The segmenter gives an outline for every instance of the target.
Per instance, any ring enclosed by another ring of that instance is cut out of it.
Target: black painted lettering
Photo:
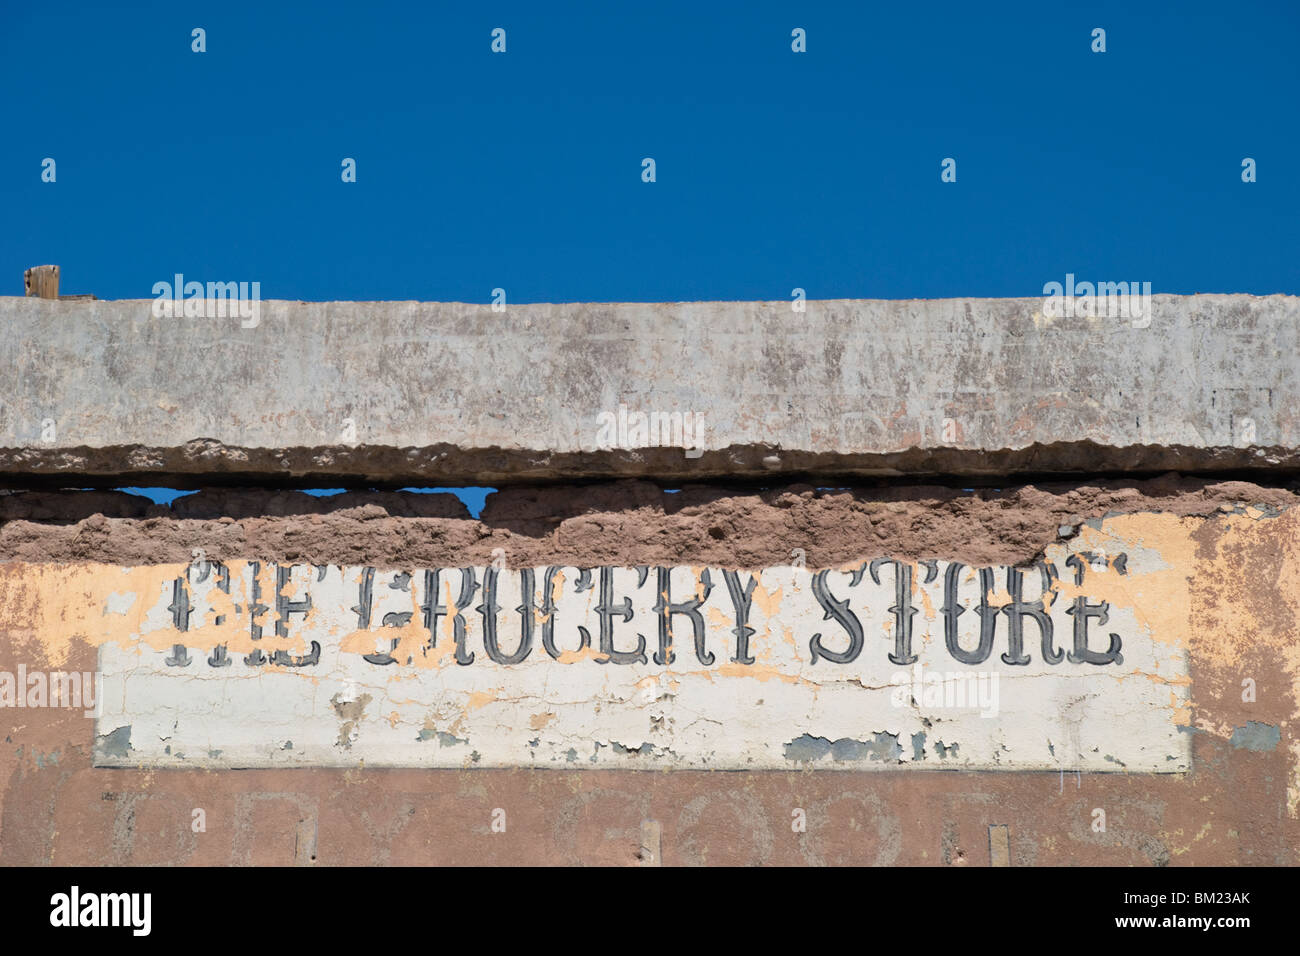
[[[671,569],[659,566],[656,570],[657,598],[654,609],[658,619],[658,632],[659,646],[653,657],[654,662],[661,665],[673,663],[675,656],[672,649],[672,617],[679,614],[687,616],[692,623],[695,655],[701,664],[708,666],[714,663],[716,656],[707,650],[705,624],[699,609],[707,600],[713,588],[708,568],[703,570],[701,580],[704,589],[702,596],[686,601],[674,603],[671,598]]]
[[[1053,636],[1054,626],[1049,614],[1045,611],[1043,598],[1053,589],[1057,574],[1054,564],[1039,561],[1036,565],[1040,572],[1042,584],[1040,599],[1032,602],[1026,602],[1023,598],[1023,571],[1009,566],[1006,573],[1008,593],[1012,601],[1001,609],[1008,619],[1008,652],[1000,656],[1004,663],[1017,666],[1028,665],[1032,659],[1023,650],[1023,626],[1025,617],[1030,617],[1038,624],[1041,636],[1041,649],[1044,660],[1051,664],[1060,663],[1065,654],[1054,646]]]
[[[276,607],[277,617],[274,630],[279,638],[288,638],[288,619],[291,614],[301,614],[305,616],[312,607],[311,595],[309,591],[302,597],[296,600],[288,598],[284,593],[290,583],[293,567],[277,566],[276,583]],[[319,642],[312,640],[309,654],[298,656],[291,655],[285,650],[277,650],[272,657],[271,663],[281,666],[298,667],[314,665],[318,663],[321,650]]]
[[[599,576],[599,601],[595,608],[599,621],[599,648],[605,659],[597,659],[599,663],[630,664],[647,662],[645,651],[646,641],[643,635],[637,634],[637,647],[635,651],[622,651],[614,649],[614,617],[621,617],[624,623],[631,621],[634,614],[631,599],[625,596],[620,603],[615,604],[613,589],[613,569],[608,566],[601,566]]]
[[[1089,649],[1089,624],[1094,619],[1100,626],[1108,621],[1109,603],[1104,601],[1096,603],[1090,602],[1084,596],[1077,596],[1066,613],[1071,615],[1073,620],[1073,648],[1067,656],[1070,663],[1087,663],[1100,666],[1110,663],[1123,664],[1123,658],[1121,653],[1122,641],[1119,635],[1113,632],[1109,634],[1109,647],[1104,653]],[[1088,563],[1072,554],[1065,563],[1075,571],[1075,586],[1082,586]],[[1115,562],[1117,568],[1121,566],[1121,558],[1124,565],[1120,573],[1126,574],[1127,555],[1120,555]]]
[[[835,663],[850,663],[858,657],[864,645],[864,636],[861,623],[849,608],[849,601],[836,599],[826,584],[827,570],[821,570],[813,576],[812,589],[814,596],[824,611],[824,620],[836,620],[849,636],[849,645],[842,651],[827,650],[823,645],[820,632],[813,635],[810,641],[811,663],[815,664],[820,657]]]
[[[179,631],[184,632],[188,630],[189,618],[193,608],[189,601],[186,577],[178,577],[173,580],[172,601],[167,609],[172,612],[173,626]],[[171,654],[163,661],[168,667],[189,666],[191,662],[186,647],[182,644],[174,644]]]
[[[912,652],[913,617],[919,610],[911,604],[913,573],[912,565],[886,558],[871,561],[869,570],[872,581],[879,586],[878,568],[886,563],[894,567],[895,604],[887,610],[895,617],[894,637],[896,647],[888,656],[889,660],[896,665],[914,664],[919,658]]]
[[[988,659],[993,647],[998,610],[989,606],[988,597],[994,587],[994,576],[991,568],[977,569],[981,598],[977,612],[980,617],[980,637],[976,649],[969,651],[960,646],[958,633],[957,618],[966,610],[961,604],[959,598],[960,575],[967,567],[954,561],[947,568],[944,578],[944,604],[941,610],[945,620],[945,641],[948,652],[957,662],[965,664],[979,664]]]
[[[756,661],[749,651],[749,639],[757,632],[747,624],[752,606],[752,596],[757,583],[757,578],[751,575],[747,584],[741,588],[738,571],[724,569],[723,576],[733,605],[736,623],[732,631],[736,639],[734,656],[730,659],[735,663],[752,664]]]

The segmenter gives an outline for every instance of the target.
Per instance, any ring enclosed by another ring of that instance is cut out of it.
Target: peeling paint
[[[751,769],[806,763],[833,768],[932,767],[1184,771],[1190,766],[1190,744],[1178,728],[1189,709],[1185,627],[1171,616],[1186,606],[1185,583],[1167,559],[1179,544],[1151,541],[1148,525],[1121,537],[1118,521],[1049,547],[1038,566],[975,568],[940,560],[906,563],[879,558],[819,571],[782,567],[743,572],[697,567],[376,570],[372,568],[238,562],[130,568],[41,568],[6,585],[25,596],[38,640],[72,627],[81,639],[97,644],[106,688],[101,734],[132,723],[137,737],[130,751],[98,749],[103,766],[329,766],[362,761],[371,766],[561,766],[578,763],[576,744],[593,751],[581,764]],[[165,736],[179,744],[168,751],[147,742]],[[944,739],[930,744],[929,730],[940,723]]]
[[[1281,739],[1281,733],[1278,727],[1264,723],[1249,721],[1246,725],[1234,729],[1229,742],[1235,748],[1261,752],[1270,752],[1276,749]]]
[[[106,734],[98,736],[96,741],[98,753],[106,758],[127,758],[131,750],[131,725],[126,725],[118,727]]]
[[[784,748],[785,760],[803,763],[814,763],[829,755],[831,760],[838,763],[872,760],[884,762],[899,762],[903,752],[896,734],[878,731],[870,741],[850,738],[841,738],[834,741],[805,734],[787,743]],[[913,743],[915,748],[917,736],[924,738],[924,734],[914,735]],[[919,751],[914,751],[914,758],[920,760],[915,754],[919,752],[923,756],[923,745]]]

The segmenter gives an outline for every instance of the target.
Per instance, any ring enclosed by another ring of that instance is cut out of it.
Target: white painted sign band
[[[1169,635],[1153,634],[1135,610],[1131,584],[1143,572],[1141,555],[1072,553],[1058,544],[1032,568],[972,568],[953,562],[872,560],[837,570],[776,567],[757,572],[681,567],[378,569],[237,562],[158,568],[152,584],[105,600],[106,639],[99,648],[104,691],[95,752],[96,766],[340,766],[781,769],[977,768],[1184,771],[1189,770],[1186,651]]]

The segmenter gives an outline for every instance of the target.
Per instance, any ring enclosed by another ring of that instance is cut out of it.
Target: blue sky
[[[1150,281],[1158,292],[1300,292],[1300,123],[1300,3],[1037,4],[683,3],[74,3],[8,4],[0,40],[0,107],[7,119],[0,147],[0,294],[20,294],[24,267],[58,262],[64,291],[139,299],[177,272],[202,281],[260,281],[263,298],[489,300],[495,286],[511,301],[785,299],[797,285],[811,298],[1039,295],[1048,280]],[[207,53],[191,53],[191,28],[207,30]],[[506,28],[507,53],[490,52],[492,28]],[[357,159],[357,183],[340,181],[342,158]],[[957,183],[939,181],[944,157],[957,159]],[[807,30],[807,53],[790,51],[792,28]],[[1242,158],[1256,159],[1258,182],[1241,182]],[[1107,52],[1090,51],[1092,28],[1107,30]],[[56,159],[57,182],[41,183],[42,158]],[[641,182],[642,158],[656,159],[657,182]]]
[[[425,489],[409,488],[401,490],[420,493],[430,493],[445,492],[456,495],[466,505],[472,516],[479,517],[488,495],[497,489],[481,487],[469,488],[429,488]],[[157,487],[125,487],[118,490],[148,498],[156,503],[169,505],[178,498],[186,496],[196,492]],[[305,489],[306,493],[318,497],[328,497],[345,492],[347,489],[335,488],[333,489]]]

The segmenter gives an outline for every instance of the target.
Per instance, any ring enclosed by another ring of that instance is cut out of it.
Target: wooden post
[[[29,297],[38,297],[48,299],[58,299],[59,273],[59,265],[43,265],[27,269],[24,274],[25,295]]]
[[[59,265],[46,265],[31,268],[25,271],[24,276],[25,296],[67,301],[96,301],[96,296],[92,293],[59,295]]]

